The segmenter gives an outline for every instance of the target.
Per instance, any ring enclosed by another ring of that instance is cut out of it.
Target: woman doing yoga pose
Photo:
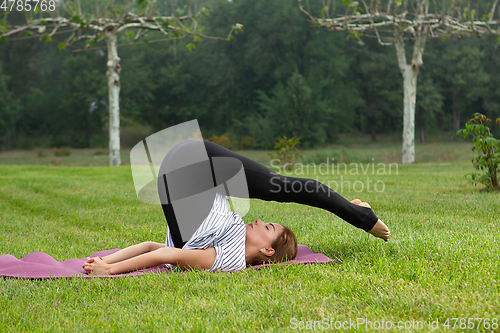
[[[165,264],[170,267],[174,265],[184,268],[219,270],[237,270],[249,265],[295,258],[297,251],[297,241],[290,229],[279,224],[265,223],[257,219],[252,223],[245,225],[238,214],[229,211],[227,199],[217,194],[211,211],[200,227],[187,243],[180,248],[175,248],[169,228],[165,244],[148,242],[135,245],[103,258],[89,258],[82,267],[91,274],[113,274]],[[386,241],[390,238],[390,232],[386,225],[375,215],[369,204],[358,199],[348,201],[330,188],[315,180],[306,178],[289,177],[278,174],[261,164],[209,141],[203,141],[208,157],[230,157],[239,159],[242,163],[248,187],[248,197],[269,201],[286,202],[294,202],[328,210],[354,226],[362,229]],[[185,140],[176,145],[177,150],[186,149],[200,141],[196,140]],[[211,230],[209,235],[202,233]]]
[[[295,236],[291,230],[285,226],[273,223],[265,223],[258,219],[251,223],[245,225],[242,218],[236,213],[229,211],[228,199],[216,192],[214,203],[209,214],[195,233],[182,249],[174,247],[169,229],[166,244],[151,242],[146,242],[126,248],[103,258],[97,257],[88,259],[82,266],[88,273],[100,275],[109,275],[157,266],[163,264],[174,269],[178,266],[183,269],[187,268],[232,271],[243,269],[248,265],[253,265],[276,261],[290,260],[296,257],[298,248]]]

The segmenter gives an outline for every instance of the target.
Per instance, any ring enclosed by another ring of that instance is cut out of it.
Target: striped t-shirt
[[[216,192],[214,203],[210,212],[197,230],[190,239],[183,247],[183,249],[204,249],[213,246],[216,250],[216,258],[214,263],[209,270],[214,271],[218,270],[225,271],[234,271],[246,268],[245,250],[246,226],[242,218],[236,213],[229,210],[229,206],[228,199]],[[168,228],[165,247],[175,247],[169,230]],[[177,269],[176,265],[164,264],[170,268]]]

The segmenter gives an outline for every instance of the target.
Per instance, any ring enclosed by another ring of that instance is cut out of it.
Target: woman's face
[[[255,246],[261,248],[267,248],[272,246],[272,244],[276,239],[283,231],[283,227],[279,224],[271,223],[265,223],[257,218],[254,222],[246,225],[246,241],[247,245]]]

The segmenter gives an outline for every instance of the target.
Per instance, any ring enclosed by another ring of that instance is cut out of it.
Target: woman
[[[291,230],[285,226],[272,223],[265,223],[258,219],[251,223],[245,225],[242,218],[236,213],[229,211],[228,199],[216,192],[214,203],[210,212],[191,239],[180,249],[175,247],[168,231],[166,244],[147,242],[128,247],[105,257],[89,258],[82,266],[87,273],[95,275],[110,275],[152,267],[164,264],[168,267],[175,269],[179,267],[183,269],[204,269],[212,271],[236,271],[244,268],[248,265],[260,264],[275,261],[290,260],[296,258],[298,246],[295,236]]]
[[[244,169],[248,190],[249,198],[256,198],[269,201],[300,203],[330,211],[351,224],[387,241],[390,237],[390,232],[386,225],[375,215],[369,204],[358,199],[350,202],[331,189],[316,180],[279,175],[263,165],[257,162],[233,152],[221,146],[209,141],[203,141],[205,149],[210,159],[214,157],[228,157],[235,158],[241,161]],[[144,261],[130,261],[126,263],[122,263],[119,270],[152,267],[161,264],[170,264],[175,263],[182,267],[195,267],[214,270],[234,270],[241,269],[246,264],[266,262],[277,249],[273,245],[278,237],[276,233],[276,224],[274,224],[274,241],[267,239],[264,247],[259,249],[250,246],[245,249],[245,259],[240,255],[236,265],[233,261],[228,267],[221,265],[224,261],[223,256],[217,257],[218,251],[213,247],[207,246],[207,242],[200,241],[198,231],[203,230],[202,226],[185,245],[175,247],[169,228],[165,245],[161,244],[148,242],[125,249],[103,259],[103,260],[91,258],[83,265],[87,272],[109,272],[113,270],[106,265],[123,261],[134,257],[144,255],[139,259]],[[185,140],[178,144],[176,154],[184,149],[188,151],[200,142],[196,140]],[[257,218],[255,224],[246,225],[245,231],[256,226],[272,228],[272,224],[259,223]],[[170,206],[166,209],[167,205],[162,205],[167,219],[175,217]],[[281,257],[272,259],[294,258],[296,254],[291,249]],[[252,244],[253,236],[239,244],[240,253],[244,243]],[[295,239],[290,230],[288,239]],[[230,230],[221,226],[219,232]],[[242,231],[237,239],[242,239]],[[287,245],[288,250],[294,246]],[[291,240],[290,244],[297,243]],[[257,243],[259,237],[255,236]],[[164,257],[159,255],[165,253]]]

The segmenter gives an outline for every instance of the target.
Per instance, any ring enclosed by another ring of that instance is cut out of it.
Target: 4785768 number
[[[448,329],[453,329],[460,328],[461,330],[470,329],[478,329],[483,328],[487,330],[491,329],[496,330],[499,328],[498,318],[491,318],[493,319],[487,318],[447,318],[445,322],[441,325]]]
[[[30,11],[32,10],[36,12],[37,8],[42,11],[54,11],[56,7],[56,3],[55,0],[4,0],[0,0],[3,3],[0,5],[0,9],[4,11]]]

